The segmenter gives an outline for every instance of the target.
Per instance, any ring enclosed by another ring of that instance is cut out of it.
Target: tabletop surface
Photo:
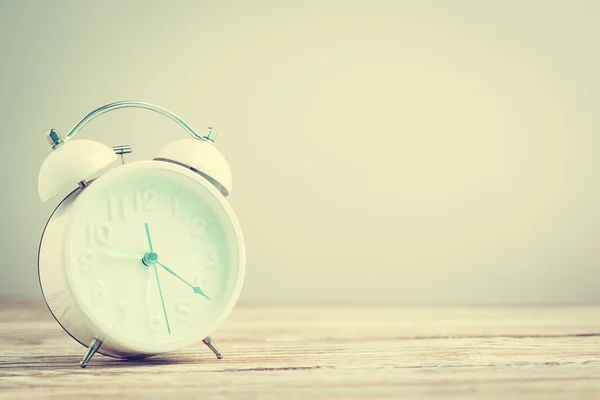
[[[126,361],[96,355],[85,370],[78,365],[86,349],[71,339],[53,319],[42,302],[0,300],[0,399],[88,398],[213,399],[351,399],[355,398],[384,399],[515,399],[600,399],[600,307],[508,308],[289,308],[239,306],[213,337],[225,354],[220,361],[201,343],[183,350],[140,361]]]

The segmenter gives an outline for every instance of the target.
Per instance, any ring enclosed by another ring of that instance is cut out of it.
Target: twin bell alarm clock
[[[39,281],[47,305],[56,320],[69,335],[88,349],[80,364],[84,368],[96,352],[118,358],[143,358],[182,348],[202,340],[220,359],[222,354],[210,335],[226,318],[236,303],[243,283],[245,267],[244,241],[238,221],[226,198],[231,191],[232,181],[229,165],[214,144],[216,132],[211,128],[206,136],[199,135],[183,120],[169,111],[151,104],[135,101],[121,101],[98,108],[84,118],[63,138],[53,129],[46,135],[52,149],[41,167],[38,184],[39,196],[43,202],[60,195],[65,196],[48,220],[40,242],[38,259]],[[134,107],[156,111],[181,125],[193,137],[175,141],[162,148],[153,160],[125,163],[125,155],[132,151],[129,145],[109,147],[95,141],[74,138],[76,133],[91,120],[107,112],[127,107]]]

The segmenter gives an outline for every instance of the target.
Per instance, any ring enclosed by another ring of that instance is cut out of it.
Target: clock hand
[[[161,301],[164,314],[168,331],[169,335],[171,333],[170,328],[169,322],[165,305],[161,288],[160,282],[157,271],[156,264],[153,265],[153,266],[158,286]]]
[[[145,223],[145,228],[151,254],[155,256],[149,261],[155,261],[151,265],[153,266],[158,287],[160,297],[167,328],[169,334],[171,333],[170,328],[169,322],[165,305],[162,291],[160,281],[157,270],[156,265],[157,257],[156,253],[153,252],[153,248],[149,230],[148,223]]]
[[[153,248],[151,239],[149,230],[148,223],[145,223],[145,227],[147,238],[149,245],[150,252],[153,252]]]
[[[142,259],[143,255],[125,252],[120,251],[113,247],[103,250],[103,251],[109,255],[114,256],[120,256],[137,259]]]
[[[194,293],[199,294],[207,299],[212,301],[212,299],[203,292],[198,286],[194,286],[182,278],[169,268],[163,264],[157,261],[157,263],[169,273],[175,277],[180,280],[191,288],[193,289]]]

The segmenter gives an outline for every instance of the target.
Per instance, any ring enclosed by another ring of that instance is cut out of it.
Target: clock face
[[[130,163],[110,171],[86,187],[76,200],[69,217],[65,240],[65,264],[67,280],[74,297],[95,328],[121,345],[136,351],[149,353],[173,350],[202,339],[221,322],[237,300],[243,279],[244,267],[243,241],[237,221],[229,206],[209,182],[195,173],[180,166],[160,161]]]

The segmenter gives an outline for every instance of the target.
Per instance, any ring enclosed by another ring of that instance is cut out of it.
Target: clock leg
[[[218,359],[222,359],[223,355],[216,344],[213,339],[210,336],[203,339],[203,343],[216,355]]]
[[[90,343],[90,345],[86,354],[82,361],[80,363],[81,368],[85,368],[90,360],[94,355],[100,347],[102,343],[103,342],[96,338]]]

